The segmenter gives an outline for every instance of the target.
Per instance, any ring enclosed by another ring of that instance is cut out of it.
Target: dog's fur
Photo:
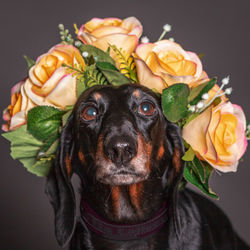
[[[208,200],[186,189],[178,192],[178,185],[183,175],[184,164],[181,159],[184,152],[180,130],[177,126],[166,120],[162,112],[160,99],[153,91],[138,85],[127,84],[119,87],[107,86],[96,86],[87,90],[80,96],[68,121],[62,132],[55,162],[47,179],[46,190],[55,211],[55,227],[57,239],[60,245],[66,245],[70,240],[70,248],[79,250],[88,249],[120,250],[131,249],[135,250],[160,249],[194,250],[199,249],[216,250],[249,249],[233,231],[230,223],[221,210]],[[74,192],[70,180],[74,172],[81,178],[82,187],[81,196],[100,216],[113,223],[133,224],[149,220],[161,207],[164,201],[167,205],[168,217],[167,223],[157,232],[150,236],[136,240],[120,241],[105,239],[89,230],[83,221],[76,222],[76,208]],[[95,118],[86,116],[87,107],[94,107],[97,111]]]

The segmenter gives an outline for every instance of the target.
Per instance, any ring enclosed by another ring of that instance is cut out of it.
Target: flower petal
[[[45,98],[45,101],[47,101],[54,105],[59,107],[63,109],[64,108],[68,105],[74,105],[77,99],[76,92],[76,78],[71,75],[65,75],[58,83],[51,93]]]
[[[154,75],[145,62],[140,59],[136,58],[135,57],[135,61],[137,70],[137,75],[139,82],[139,84],[143,85],[151,89],[155,89],[159,92],[162,93],[162,90],[166,88],[167,86],[163,79],[161,77]]]
[[[194,77],[199,78],[200,78],[203,72],[203,69],[202,64],[200,60],[200,59],[197,54],[193,52],[187,51],[187,52],[189,56],[189,60],[193,61],[196,65],[196,72],[194,76]]]
[[[122,48],[123,50],[127,52],[127,54],[132,54],[132,53],[135,49],[138,43],[138,39],[137,37],[133,35],[119,34],[113,34],[111,35],[103,36],[91,44],[94,46],[105,51],[107,51],[108,47],[111,45],[115,45],[118,49]],[[115,57],[115,55],[111,49],[111,55],[114,59]]]
[[[212,108],[208,108],[196,118],[191,121],[185,126],[184,127],[182,131],[182,135],[185,141],[189,144],[190,144],[194,151],[198,152],[202,157],[207,151],[207,147],[205,135],[208,129],[209,124],[211,119],[212,112]]]
[[[141,35],[143,30],[141,22],[136,18],[134,17],[129,17],[125,19],[124,19],[121,25],[121,27],[127,29],[125,30],[129,31],[129,34],[134,35],[135,35],[139,38]]]
[[[143,60],[146,61],[150,53],[152,52],[154,45],[153,43],[144,43],[146,44],[142,44],[138,45],[135,52],[138,57]]]
[[[44,97],[48,95],[57,85],[60,80],[66,75],[67,75],[66,69],[63,67],[61,67],[54,71],[54,72],[51,76],[41,88],[34,85],[33,86],[31,90],[36,94],[42,97]]]
[[[13,130],[25,124],[26,122],[26,118],[25,111],[21,111],[17,113],[11,118],[11,120],[9,130]]]
[[[121,27],[115,26],[103,26],[101,27],[100,27],[94,30],[91,34],[93,36],[97,38],[99,38],[103,36],[109,35],[117,33],[127,34],[128,33],[127,30]]]
[[[44,99],[45,98],[37,95],[31,90],[33,86],[32,81],[31,83],[30,79],[27,79],[24,85],[24,89],[27,95],[32,101],[34,104],[39,105],[45,105],[54,106],[54,105],[46,103]]]

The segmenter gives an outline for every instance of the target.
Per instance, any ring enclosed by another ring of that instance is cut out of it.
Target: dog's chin
[[[112,185],[113,186],[128,185],[135,184],[142,181],[147,179],[148,176],[146,175],[135,174],[127,173],[116,173],[118,174],[113,174],[107,175],[99,179],[98,181],[104,184]]]

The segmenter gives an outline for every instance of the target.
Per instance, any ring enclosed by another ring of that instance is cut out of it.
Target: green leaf
[[[113,64],[112,64],[108,62],[97,62],[96,65],[100,70],[112,70],[120,72],[119,71]]]
[[[55,155],[55,154],[57,150],[57,148],[59,144],[59,140],[58,138],[55,140],[54,141],[50,146],[45,153],[45,156],[50,157],[48,156],[54,155]]]
[[[118,86],[125,84],[131,83],[129,79],[125,76],[119,72],[115,70],[108,70],[100,69],[102,73],[106,78],[107,80],[111,85]]]
[[[57,138],[58,130],[62,122],[61,120],[63,115],[65,114],[65,111],[62,111],[56,108],[48,106],[37,106],[29,111],[27,117],[27,128],[28,132],[32,134],[35,138],[42,141],[46,141],[51,135],[52,134],[56,136]]]
[[[213,88],[217,81],[217,79],[215,78],[213,78],[207,82],[204,83],[192,89],[191,88],[190,94],[188,98],[188,101],[191,105],[195,105],[202,99],[202,95],[206,93],[212,88]]]
[[[29,71],[31,67],[35,65],[35,61],[27,56],[25,55],[23,56],[27,63],[28,69]]]
[[[97,68],[96,69],[96,65],[92,65],[88,67],[86,67],[85,78],[85,86],[90,87],[94,86],[95,85],[107,85],[108,83],[106,78],[101,71]]]
[[[180,84],[175,84],[163,90],[162,97],[162,106],[163,112],[167,119],[172,122],[177,122],[182,119],[188,116],[189,112],[187,107],[188,103],[188,97],[190,92],[189,88],[187,84],[179,83]]]
[[[33,149],[34,148],[39,148],[42,146],[42,142],[33,137],[32,135],[27,132],[27,127],[28,126],[24,125],[19,128],[13,131],[2,134],[2,136],[11,142],[11,146],[21,146],[26,147],[27,145],[28,149],[29,149],[30,146],[32,151]],[[16,159],[15,157],[14,159]]]
[[[94,57],[96,62],[107,62],[114,65],[115,67],[115,62],[110,56],[107,52],[105,52],[100,49],[91,45],[82,44],[79,48],[79,49],[81,53],[86,52],[88,52],[88,55],[89,57],[92,56]]]
[[[77,89],[77,98],[79,98],[83,91],[86,90],[86,86],[84,82],[84,78],[79,78],[81,79],[77,79],[76,87]]]
[[[50,158],[43,158],[43,160],[38,160],[34,158],[21,158],[20,161],[29,172],[38,176],[39,177],[43,177],[47,176],[51,167],[53,163]]]
[[[195,153],[192,148],[191,145],[188,150],[187,150],[182,158],[182,160],[187,161],[193,161],[194,157],[195,157]]]
[[[218,199],[218,196],[213,192],[209,186],[209,179],[213,171],[213,168],[208,164],[206,162],[200,161],[200,165],[195,165],[197,164],[197,160],[194,164],[194,160],[193,162],[187,162],[185,167],[184,170],[184,178],[189,182],[198,188],[204,193],[210,197],[217,199]],[[200,174],[203,170],[203,174],[204,178],[202,182],[201,177],[198,173],[199,172]],[[197,157],[198,161],[200,160]]]
[[[41,152],[46,152],[50,147],[57,139],[59,135],[58,136],[59,129],[53,133],[51,133],[49,137],[44,140],[43,146],[41,148]]]
[[[115,66],[107,62],[100,62],[96,63],[97,68],[100,70],[105,77],[109,83],[115,86],[120,86],[118,85],[126,84],[130,82],[130,80],[121,73],[119,71]]]
[[[63,126],[67,123],[68,119],[72,112],[72,110],[70,110],[62,116],[62,126]]]
[[[24,166],[28,171],[39,176],[45,176],[48,174],[50,167],[52,163],[52,158],[43,158],[43,160],[39,159],[40,150],[44,143],[38,140],[27,131],[27,127],[28,126],[24,125],[19,128],[11,132],[6,133],[2,134],[3,137],[10,141],[11,145],[10,150],[11,148],[11,155],[13,159],[18,159]],[[55,151],[56,144],[50,150],[51,153]]]

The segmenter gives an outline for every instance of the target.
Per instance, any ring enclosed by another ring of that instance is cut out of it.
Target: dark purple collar
[[[105,238],[113,240],[131,240],[140,239],[151,235],[158,231],[165,223],[167,220],[167,214],[166,203],[164,203],[162,208],[149,220],[141,223],[135,224],[118,224],[110,222],[103,218],[94,211],[86,202],[87,201],[82,200],[81,212],[81,217],[86,224],[89,229],[99,235]]]

